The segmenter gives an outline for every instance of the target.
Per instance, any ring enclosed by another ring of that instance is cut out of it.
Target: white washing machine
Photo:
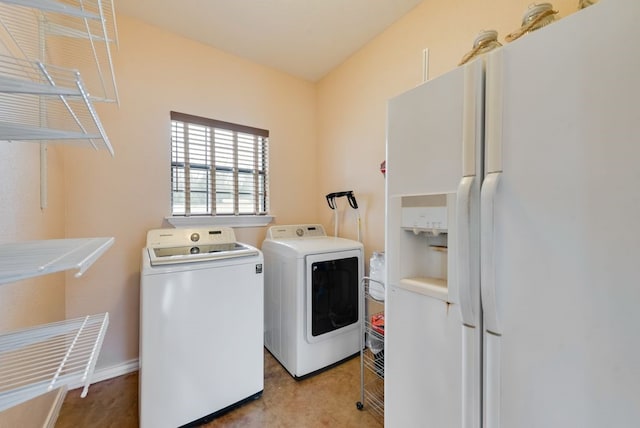
[[[264,345],[294,378],[300,378],[344,360],[360,352],[362,344],[360,324],[363,316],[361,280],[364,274],[363,245],[359,242],[347,239],[327,236],[322,225],[275,225],[270,228],[262,245],[265,263],[265,324]]]
[[[261,395],[264,380],[263,325],[263,257],[258,249],[235,241],[233,228],[200,228],[196,229],[158,229],[147,233],[147,246],[142,253],[140,311],[140,355],[139,404],[140,426],[144,428],[176,427],[197,421],[203,422],[231,408]]]

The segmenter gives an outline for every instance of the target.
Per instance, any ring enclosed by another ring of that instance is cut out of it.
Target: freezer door
[[[432,427],[457,428],[462,426],[462,330],[458,315],[445,303],[440,300],[391,285],[387,291],[385,323],[385,426],[394,427]]]
[[[481,316],[479,282],[479,200],[482,156],[484,67],[482,61],[473,61],[391,100],[388,113],[386,245],[388,294],[386,302],[385,361],[385,424],[389,426],[430,426],[448,428],[478,428],[481,422]],[[423,216],[411,226],[407,212],[418,206],[416,217]]]
[[[492,219],[483,218],[482,244],[492,248],[493,262],[482,253],[482,292],[486,331],[484,419],[486,428],[572,427],[576,428],[637,427],[640,419],[640,341],[638,337],[640,290],[640,229],[637,222],[640,217],[640,148],[639,139],[640,55],[630,42],[640,40],[640,3],[635,0],[603,1],[528,35],[489,55],[487,105],[500,107],[500,111],[488,109],[487,168],[490,174],[500,173],[499,180],[485,180],[482,203],[491,202]],[[485,185],[495,186],[495,193],[485,198]],[[493,271],[493,280],[486,280],[485,272]]]
[[[464,74],[462,67],[419,86],[390,100],[388,105],[387,144],[387,152],[388,194],[393,195],[407,195],[434,194],[454,192],[462,175],[462,146],[464,95]]]

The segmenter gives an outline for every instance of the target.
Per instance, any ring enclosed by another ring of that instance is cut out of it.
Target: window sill
[[[176,228],[180,227],[201,226],[213,225],[216,226],[225,226],[241,228],[242,227],[259,227],[266,226],[273,221],[274,217],[272,216],[266,215],[264,216],[173,216],[165,217],[166,221]]]

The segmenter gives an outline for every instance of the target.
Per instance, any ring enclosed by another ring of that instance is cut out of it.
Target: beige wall
[[[167,226],[162,220],[169,214],[169,110],[174,110],[271,130],[271,206],[278,223],[322,222],[332,234],[332,214],[323,197],[329,191],[354,190],[359,201],[366,255],[384,248],[384,178],[378,168],[385,155],[386,100],[422,82],[422,49],[430,49],[430,78],[454,68],[464,53],[468,51],[479,30],[495,28],[501,37],[517,28],[530,0],[427,0],[318,83],[308,83],[171,34],[124,16],[118,18],[121,49],[114,57],[122,105],[99,105],[99,113],[117,154],[112,159],[107,153],[72,147],[52,151],[49,172],[49,208],[41,213],[38,200],[39,185],[38,144],[0,144],[0,214],[0,242],[61,237],[115,236],[115,245],[79,280],[66,273],[66,294],[63,273],[0,287],[0,331],[24,325],[108,311],[112,318],[98,367],[109,367],[137,358],[140,255],[147,229]],[[356,237],[355,216],[341,199],[340,236]],[[236,230],[239,240],[260,246],[265,228],[249,228]],[[563,17],[576,9],[577,0],[554,1]]]
[[[0,143],[0,244],[8,244],[17,241],[64,238],[64,200],[61,157],[58,150],[51,145],[47,151],[49,169],[48,180],[48,208],[42,212],[40,208],[40,145],[31,143]],[[64,303],[65,295],[64,274],[55,274],[44,277],[28,279],[13,283],[0,285],[0,333],[16,329],[63,319],[65,314]]]
[[[270,130],[272,211],[279,223],[315,220],[315,207],[310,190],[316,188],[315,132],[315,112],[316,94],[314,85],[174,35],[121,15],[118,19],[120,50],[114,55],[121,105],[98,105],[101,119],[115,150],[115,157],[111,158],[106,152],[96,153],[70,148],[65,149],[66,227],[68,237],[93,236],[115,236],[115,245],[79,280],[69,279],[67,283],[66,306],[67,317],[110,311],[110,324],[98,366],[109,366],[138,357],[138,317],[141,252],[149,229],[170,226],[162,221],[170,212],[170,110],[177,111]],[[237,238],[259,247],[264,237],[264,228],[238,229]]]
[[[326,193],[339,190],[354,190],[361,207],[362,227],[367,261],[372,252],[384,249],[384,178],[378,169],[385,156],[386,100],[423,83],[423,49],[429,48],[429,79],[455,68],[464,54],[471,49],[474,39],[481,30],[497,29],[501,43],[507,34],[519,28],[523,14],[532,0],[426,0],[368,44],[318,83],[318,165],[319,177],[317,202],[323,221],[331,222],[331,214],[323,215],[328,210],[320,197]],[[561,17],[577,10],[578,0],[557,0],[553,4]],[[340,228],[346,237],[354,237],[355,227],[347,208]]]

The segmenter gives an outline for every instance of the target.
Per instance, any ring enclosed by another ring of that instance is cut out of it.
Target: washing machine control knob
[[[296,231],[296,235],[300,237],[302,237],[304,234],[304,230],[302,228],[298,228]]]
[[[192,242],[196,242],[199,241],[200,237],[201,236],[197,233],[193,233],[190,235],[190,239]]]

